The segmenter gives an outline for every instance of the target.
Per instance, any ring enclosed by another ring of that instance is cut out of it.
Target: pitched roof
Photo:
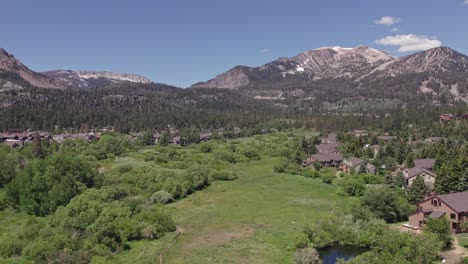
[[[441,211],[433,211],[430,215],[429,213],[429,217],[436,219],[438,219],[445,215],[445,212]]]
[[[342,161],[343,159],[343,158],[342,154],[341,154],[337,153],[339,154],[317,154],[311,155],[311,159],[315,161],[325,162],[336,161]]]
[[[378,136],[378,139],[381,140],[393,140],[397,138],[396,136],[389,136],[386,135],[382,136]]]
[[[365,162],[366,161],[356,157],[352,157],[345,160],[349,161],[348,162],[352,164],[353,167],[354,165],[354,167],[359,165]]]
[[[468,212],[468,191],[463,192],[441,195],[436,196],[440,199],[454,210],[459,213],[460,212]]]
[[[415,165],[414,168],[432,169],[434,167],[435,163],[435,159],[416,159],[418,160],[414,160]]]
[[[334,143],[330,144],[323,144],[317,145],[315,146],[319,154],[327,154],[335,152],[337,152],[337,148],[338,148],[340,144],[338,143]]]
[[[408,170],[407,169],[406,179],[410,179],[411,178],[416,177],[422,173],[425,173],[433,177],[436,177],[436,174],[433,172],[427,169],[418,167],[415,167]]]

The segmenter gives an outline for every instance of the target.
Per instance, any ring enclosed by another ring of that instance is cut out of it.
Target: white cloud
[[[391,29],[391,32],[399,32],[400,30],[401,29],[395,27]],[[467,1],[468,1],[468,0],[467,0]]]
[[[400,52],[419,51],[426,50],[433,48],[438,47],[442,45],[441,41],[436,38],[429,38],[425,36],[410,34],[406,35],[401,35],[389,36],[376,40],[376,44],[387,46],[395,46],[399,47],[398,50]]]
[[[400,18],[391,16],[384,16],[379,19],[375,21],[375,24],[379,25],[383,25],[390,26],[398,23],[402,20]]]
[[[264,48],[259,51],[262,53],[266,53],[270,52],[270,49],[266,48]]]
[[[464,3],[466,5],[468,5],[468,0],[465,0]]]

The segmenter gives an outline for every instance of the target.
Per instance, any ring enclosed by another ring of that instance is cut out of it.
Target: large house
[[[433,194],[423,201],[422,201],[417,204],[417,211],[409,215],[409,224],[411,228],[422,229],[430,218],[437,218],[446,217],[451,224],[451,228],[455,231],[460,232],[462,224],[468,222],[468,191],[464,192],[441,195]]]
[[[342,154],[337,153],[335,154],[317,154],[311,155],[308,159],[303,162],[303,166],[305,167],[312,166],[315,162],[319,162],[323,167],[331,167],[338,168],[342,165],[343,159],[343,158]]]
[[[341,170],[346,173],[357,172],[357,173],[362,172],[374,174],[376,173],[376,167],[364,160],[354,157],[350,157],[352,158],[345,158],[342,163]]]
[[[332,134],[327,134],[329,135],[325,138],[319,138],[319,139],[321,142],[321,144],[336,144],[338,143],[337,134],[336,134],[330,133]]]
[[[419,176],[421,176],[428,187],[432,189],[434,185],[437,175],[433,172],[433,168],[435,163],[435,159],[419,159],[414,161],[415,165],[413,168],[406,169],[402,172],[405,178],[405,184],[407,188],[411,186],[414,180]]]
[[[328,143],[330,144],[325,144],[315,145],[318,154],[335,154],[339,153],[338,148],[341,145],[338,143]]]

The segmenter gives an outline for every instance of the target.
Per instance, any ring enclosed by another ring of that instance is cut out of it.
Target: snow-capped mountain
[[[151,83],[152,81],[147,78],[140,75],[134,74],[121,73],[109,72],[87,71],[60,70],[43,72],[43,74],[49,77],[54,78],[63,82],[67,83],[68,86],[80,88],[85,87],[98,87],[116,83],[130,82],[135,83]]]
[[[107,72],[89,71],[83,71],[61,70],[42,72],[42,73],[33,71],[23,64],[11,54],[0,48],[0,88],[15,89],[19,89],[31,86],[32,87],[62,89],[72,87],[77,88],[92,87],[90,88],[106,86],[110,84],[130,82],[135,83],[151,83],[152,81],[147,78],[140,75],[134,74]]]
[[[220,75],[215,78],[204,83],[199,83],[192,86],[195,87],[238,88],[251,85],[254,79],[266,80],[274,75],[275,82],[278,74],[283,78],[293,78],[292,75],[305,74],[310,79],[323,79],[328,78],[351,77],[360,74],[364,74],[369,72],[373,69],[387,62],[397,59],[384,52],[365,46],[359,46],[354,48],[332,47],[324,47],[307,51],[290,58],[280,58],[277,60],[256,68],[238,66],[227,72]],[[247,78],[248,74],[257,73],[259,78]]]

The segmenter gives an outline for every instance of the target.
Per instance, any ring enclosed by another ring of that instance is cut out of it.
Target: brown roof
[[[409,179],[417,176],[424,172],[433,177],[436,177],[436,174],[430,170],[422,168],[416,167],[415,167],[408,170],[407,171],[406,179]]]
[[[463,192],[441,195],[437,195],[437,197],[443,201],[454,210],[458,213],[463,212],[468,212],[468,191]]]
[[[418,159],[414,161],[415,165],[414,168],[432,169],[434,167],[435,163],[435,159]]]
[[[338,154],[340,153],[336,154],[317,154],[311,155],[311,159],[315,161],[325,162],[338,161],[342,161],[343,159],[343,158],[342,154]]]
[[[353,167],[357,166],[365,162],[366,161],[356,157],[350,157],[352,158],[345,159],[350,163],[351,163]]]
[[[334,143],[330,144],[324,144],[316,145],[317,152],[320,154],[330,154],[336,152],[337,152],[337,148],[338,148],[340,144],[338,143]]]
[[[378,136],[378,139],[381,140],[385,140],[385,141],[389,140],[393,140],[397,138],[396,136]]]
[[[441,211],[433,211],[430,215],[429,213],[429,217],[436,219],[438,219],[445,215],[445,212]]]

